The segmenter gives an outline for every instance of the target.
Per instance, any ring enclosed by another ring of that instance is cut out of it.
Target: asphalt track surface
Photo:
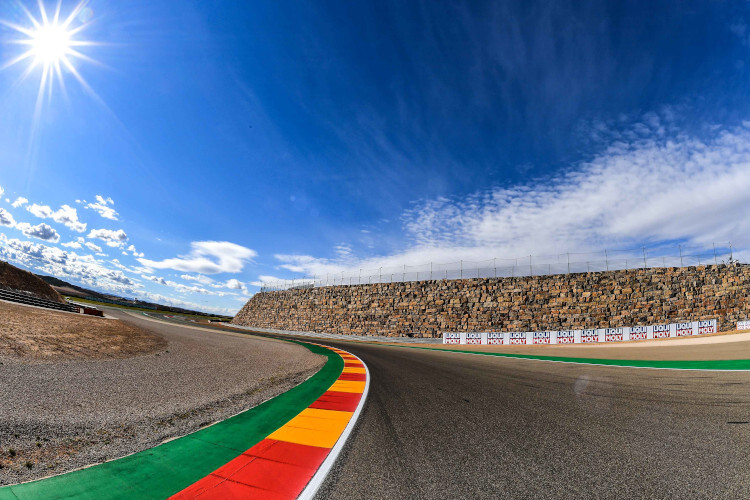
[[[750,498],[750,372],[685,371],[608,367],[501,358],[352,343],[320,342],[345,349],[360,357],[370,367],[371,389],[360,422],[322,491],[319,498],[690,498]]]
[[[367,364],[371,378],[370,392],[360,420],[317,498],[750,498],[750,372],[665,370],[598,366],[483,356],[350,342],[319,342],[350,351]]]

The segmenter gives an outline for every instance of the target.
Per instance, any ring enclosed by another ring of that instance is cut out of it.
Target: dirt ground
[[[122,358],[158,351],[166,348],[167,344],[163,338],[144,329],[115,320],[35,308],[0,301],[0,355],[39,360]]]

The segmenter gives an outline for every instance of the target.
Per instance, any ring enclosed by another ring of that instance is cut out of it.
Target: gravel
[[[146,320],[124,312],[107,310],[109,314],[162,335],[167,342],[166,348],[151,354],[124,359],[49,361],[4,355],[0,355],[0,485],[12,484],[61,473],[144,450],[168,439],[184,435],[256,405],[285,391],[307,379],[323,365],[325,359],[295,344],[237,334],[219,334],[201,329]]]

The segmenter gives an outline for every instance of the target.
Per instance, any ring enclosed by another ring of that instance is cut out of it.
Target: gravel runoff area
[[[191,326],[182,326],[149,320],[134,314],[108,308],[107,313],[129,324],[158,334],[167,343],[157,351],[122,359],[43,359],[0,352],[0,485],[13,484],[61,473],[147,449],[165,440],[183,435],[252,407],[297,385],[320,369],[325,360],[296,344],[233,333],[217,333]],[[29,318],[38,311],[29,309]]]

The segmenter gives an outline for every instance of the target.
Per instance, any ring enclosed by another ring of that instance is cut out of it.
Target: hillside
[[[29,292],[41,298],[61,303],[66,303],[61,295],[45,282],[32,273],[18,268],[0,260],[0,286],[17,290]]]

